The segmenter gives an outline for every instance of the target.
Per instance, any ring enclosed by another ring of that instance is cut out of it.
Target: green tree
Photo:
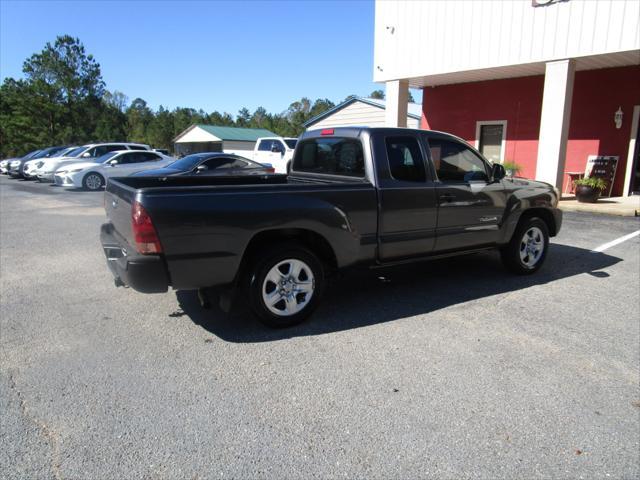
[[[121,141],[127,138],[127,118],[126,114],[113,104],[103,99],[103,105],[99,108],[99,112],[95,131],[92,137],[93,141],[103,142],[116,141]]]
[[[160,148],[173,149],[173,138],[175,137],[173,117],[172,113],[167,109],[162,106],[160,106],[157,112],[152,117],[147,129],[147,133],[146,138],[148,143],[154,147]]]
[[[105,89],[99,65],[92,55],[87,54],[81,41],[68,35],[58,36],[52,45],[49,41],[42,51],[33,55],[24,62],[23,69],[26,80],[33,88],[40,101],[47,106],[42,114],[46,116],[48,127],[48,142],[53,143],[71,143],[84,141],[93,134],[100,114],[101,102]]]
[[[114,107],[122,112],[126,111],[129,99],[125,94],[116,90],[112,92],[105,90],[103,100],[106,104]]]
[[[140,98],[137,98],[132,101],[131,105],[127,108],[126,113],[128,125],[128,133],[127,137],[130,141],[137,142],[146,143],[148,142],[147,133],[148,128],[154,115],[147,105],[146,101]]]
[[[48,142],[51,134],[50,125],[50,119],[47,110],[49,106],[46,98],[40,96],[30,83],[23,80],[17,80],[7,77],[0,88],[0,157],[21,155],[39,147]]]
[[[269,115],[265,108],[259,106],[254,112],[250,120],[249,124],[251,128],[268,128],[270,122]]]
[[[379,89],[372,92],[369,96],[370,98],[377,99],[385,99],[385,93],[383,90]],[[411,103],[415,103],[415,100],[410,90],[408,93],[408,102]]]
[[[240,109],[236,118],[236,125],[239,127],[246,127],[248,126],[251,119],[251,114],[249,110],[245,107],[241,108],[243,109]]]
[[[226,112],[221,114],[219,111],[215,111],[208,115],[206,119],[206,123],[214,125],[227,126],[235,126],[236,124],[231,114]]]

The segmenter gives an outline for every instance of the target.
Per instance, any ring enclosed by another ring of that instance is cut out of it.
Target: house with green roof
[[[194,124],[174,138],[174,150],[177,156],[183,156],[193,153],[208,152],[218,152],[233,153],[246,156],[249,152],[254,150],[255,144],[258,138],[265,137],[274,137],[279,135],[265,129],[245,128],[222,126],[199,124]]]

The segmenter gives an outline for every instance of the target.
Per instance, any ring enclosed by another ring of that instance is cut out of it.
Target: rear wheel
[[[501,255],[503,262],[508,269],[517,274],[530,274],[536,272],[543,264],[545,260],[549,243],[549,237],[548,228],[545,222],[541,219],[537,217],[530,217],[522,220],[519,224],[510,242],[501,251]]]
[[[83,183],[83,187],[87,190],[94,191],[99,190],[105,185],[104,178],[99,173],[91,172],[84,176]]]
[[[263,324],[276,328],[282,328],[292,326],[302,322],[310,315],[317,306],[324,286],[324,272],[322,264],[314,254],[305,248],[295,245],[285,245],[271,251],[255,264],[250,277],[249,291],[252,310]]]

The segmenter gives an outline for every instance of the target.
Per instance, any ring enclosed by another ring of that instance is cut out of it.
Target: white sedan
[[[122,150],[108,153],[91,161],[66,164],[55,172],[54,179],[56,185],[67,187],[82,188],[89,190],[100,190],[106,183],[106,179],[110,177],[120,177],[127,176],[140,171],[161,168],[175,161],[175,158],[154,151],[132,150]]]

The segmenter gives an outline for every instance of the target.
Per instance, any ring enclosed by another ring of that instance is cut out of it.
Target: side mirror
[[[91,156],[92,155],[88,152],[86,152],[81,155],[82,158],[90,158]]]
[[[197,165],[196,172],[199,173],[203,172],[209,169],[208,168],[206,165],[199,165],[198,167]]]
[[[114,160],[110,160],[109,163],[112,166],[114,166],[118,164],[119,163],[117,159],[112,159]]]
[[[492,165],[492,180],[494,181],[498,181],[503,179],[506,175],[506,171],[503,165],[498,163]]]

